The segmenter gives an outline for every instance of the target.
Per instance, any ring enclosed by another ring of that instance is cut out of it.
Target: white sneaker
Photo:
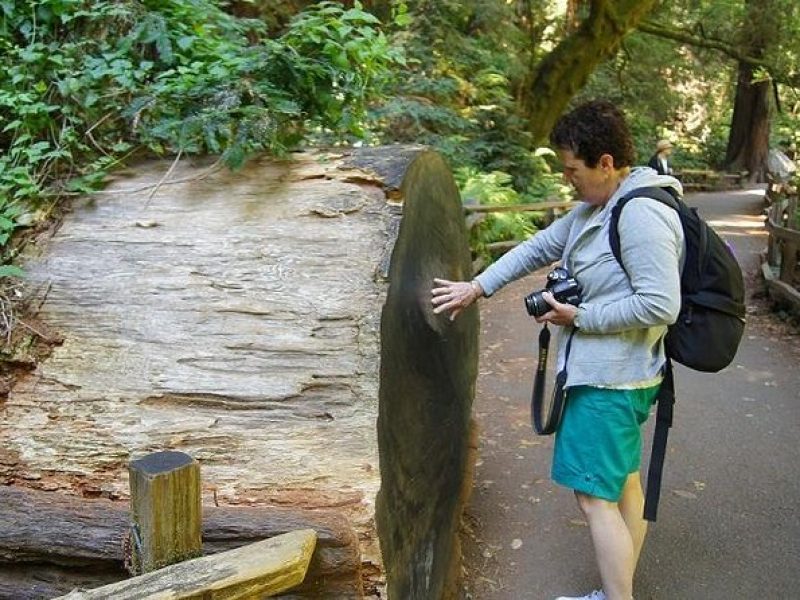
[[[563,596],[556,599],[557,600],[606,600],[606,596],[602,590],[594,590],[589,594],[584,596],[576,597],[567,597]]]

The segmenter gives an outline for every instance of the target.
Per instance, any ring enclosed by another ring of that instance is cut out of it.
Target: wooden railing
[[[800,312],[800,269],[797,268],[800,251],[800,232],[797,221],[798,191],[787,184],[769,183],[766,197],[768,204],[765,226],[769,234],[767,247],[762,265],[762,273],[765,279],[770,296],[780,303],[789,305],[793,311]]]
[[[680,180],[683,185],[684,191],[706,191],[741,187],[745,181],[748,173],[744,171],[733,173],[706,170],[692,169],[683,169],[674,173],[674,176]]]
[[[575,201],[550,199],[542,202],[521,204],[495,205],[484,205],[474,204],[466,199],[464,206],[467,228],[469,232],[486,218],[487,213],[506,212],[545,212],[544,225],[549,225],[562,212],[569,210],[575,205]],[[747,171],[731,173],[707,170],[685,169],[675,173],[676,177],[681,180],[685,191],[700,191],[726,189],[742,186],[748,175]],[[487,245],[488,251],[493,254],[503,254],[520,243],[514,240],[494,242]],[[477,273],[485,267],[482,257],[477,257],[473,263],[473,272]]]
[[[471,204],[468,199],[463,206],[466,217],[467,230],[470,231],[486,218],[487,214],[495,212],[543,212],[545,227],[552,223],[559,215],[575,206],[575,201],[569,200],[550,200],[542,202],[510,205],[485,205]],[[514,240],[489,243],[486,248],[493,254],[502,254],[513,248],[521,242]],[[473,274],[477,274],[486,266],[483,257],[477,256],[473,262]]]

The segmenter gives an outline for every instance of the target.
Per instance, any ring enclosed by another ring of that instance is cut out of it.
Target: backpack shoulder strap
[[[649,465],[646,486],[644,512],[643,516],[645,520],[655,522],[657,514],[663,470],[666,454],[666,448],[669,430],[672,426],[675,398],[673,371],[671,360],[667,358],[664,370],[664,376],[657,397],[656,422],[654,432],[650,463]]]
[[[660,497],[661,482],[666,452],[666,447],[669,429],[672,425],[673,409],[675,398],[673,375],[671,360],[667,358],[662,382],[657,397],[657,414],[650,465],[647,480],[644,513],[643,518],[649,521],[655,521]],[[620,238],[618,228],[618,224],[622,209],[631,199],[643,197],[652,199],[673,208],[680,214],[686,208],[677,196],[663,188],[646,187],[634,189],[619,200],[612,210],[609,232],[609,239],[612,251],[619,264],[625,269],[621,256]]]
[[[657,415],[650,464],[647,479],[644,512],[644,520],[655,521],[660,497],[661,482],[665,458],[668,433],[672,423],[675,398],[673,375],[671,360],[667,358],[664,371],[664,376],[657,397]],[[619,200],[612,210],[609,232],[609,239],[612,251],[618,263],[625,269],[621,256],[620,238],[618,228],[619,218],[624,207],[631,199],[643,197],[652,199],[673,208],[680,214],[685,207],[677,196],[663,188],[645,187],[632,190]]]
[[[609,231],[609,240],[612,252],[618,263],[625,269],[621,255],[620,239],[618,225],[622,210],[629,201],[634,198],[649,198],[666,205],[680,212],[681,208],[680,201],[677,196],[672,193],[672,188],[648,187],[643,187],[632,190],[619,199],[612,210]]]

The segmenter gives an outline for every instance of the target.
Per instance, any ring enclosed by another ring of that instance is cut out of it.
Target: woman
[[[647,528],[642,516],[644,500],[640,479],[641,429],[658,391],[665,359],[663,341],[667,325],[675,321],[680,305],[680,266],[684,252],[682,227],[674,210],[648,198],[633,198],[620,216],[619,229],[624,270],[611,253],[608,230],[611,210],[617,200],[635,188],[657,186],[681,190],[679,181],[646,167],[632,169],[634,154],[632,139],[621,112],[609,102],[597,101],[582,105],[560,119],[549,138],[562,160],[565,180],[572,185],[582,202],[571,212],[511,251],[469,283],[436,279],[432,298],[435,313],[448,312],[452,318],[483,295],[488,297],[509,282],[558,260],[576,279],[583,289],[580,306],[559,303],[547,292],[544,297],[552,309],[536,321],[561,326],[559,370],[564,367],[566,334],[575,332],[567,360],[567,398],[563,417],[556,433],[551,478],[572,490],[588,522],[603,588],[581,598],[595,600],[632,600],[633,576]]]
[[[672,152],[673,145],[667,139],[663,139],[657,142],[655,154],[649,160],[648,165],[655,170],[662,175],[672,175],[673,173],[669,158]]]

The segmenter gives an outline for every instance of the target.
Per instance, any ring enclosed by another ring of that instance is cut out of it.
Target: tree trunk
[[[280,33],[293,16],[299,13],[312,3],[312,0],[257,0],[253,2],[246,0],[233,0],[223,10],[237,17],[256,19],[265,22],[269,31],[273,35]]]
[[[581,0],[568,0],[566,10],[565,23],[566,33],[572,33],[580,26],[579,12]]]
[[[365,10],[371,13],[384,23],[388,23],[391,19],[392,13],[392,8],[390,0],[363,0],[362,4]]]
[[[566,38],[541,62],[532,83],[520,100],[532,134],[534,145],[544,141],[571,98],[585,85],[595,68],[605,60],[614,55],[623,39],[647,14],[655,4],[655,0],[592,0],[590,15],[575,32]]]
[[[753,82],[754,69],[753,65],[740,62],[739,66],[734,110],[726,153],[725,166],[728,170],[748,170],[750,182],[764,181],[769,142],[770,120],[770,80]],[[762,58],[766,55],[769,45],[775,42],[773,32],[777,30],[776,19],[780,12],[771,0],[746,0],[747,16],[741,32],[741,44],[745,49],[747,55]]]
[[[753,82],[753,68],[750,64],[739,63],[735,103],[725,160],[725,169],[731,171],[748,170],[750,182],[763,181],[765,176],[765,168],[768,151],[770,124],[770,81]]]

